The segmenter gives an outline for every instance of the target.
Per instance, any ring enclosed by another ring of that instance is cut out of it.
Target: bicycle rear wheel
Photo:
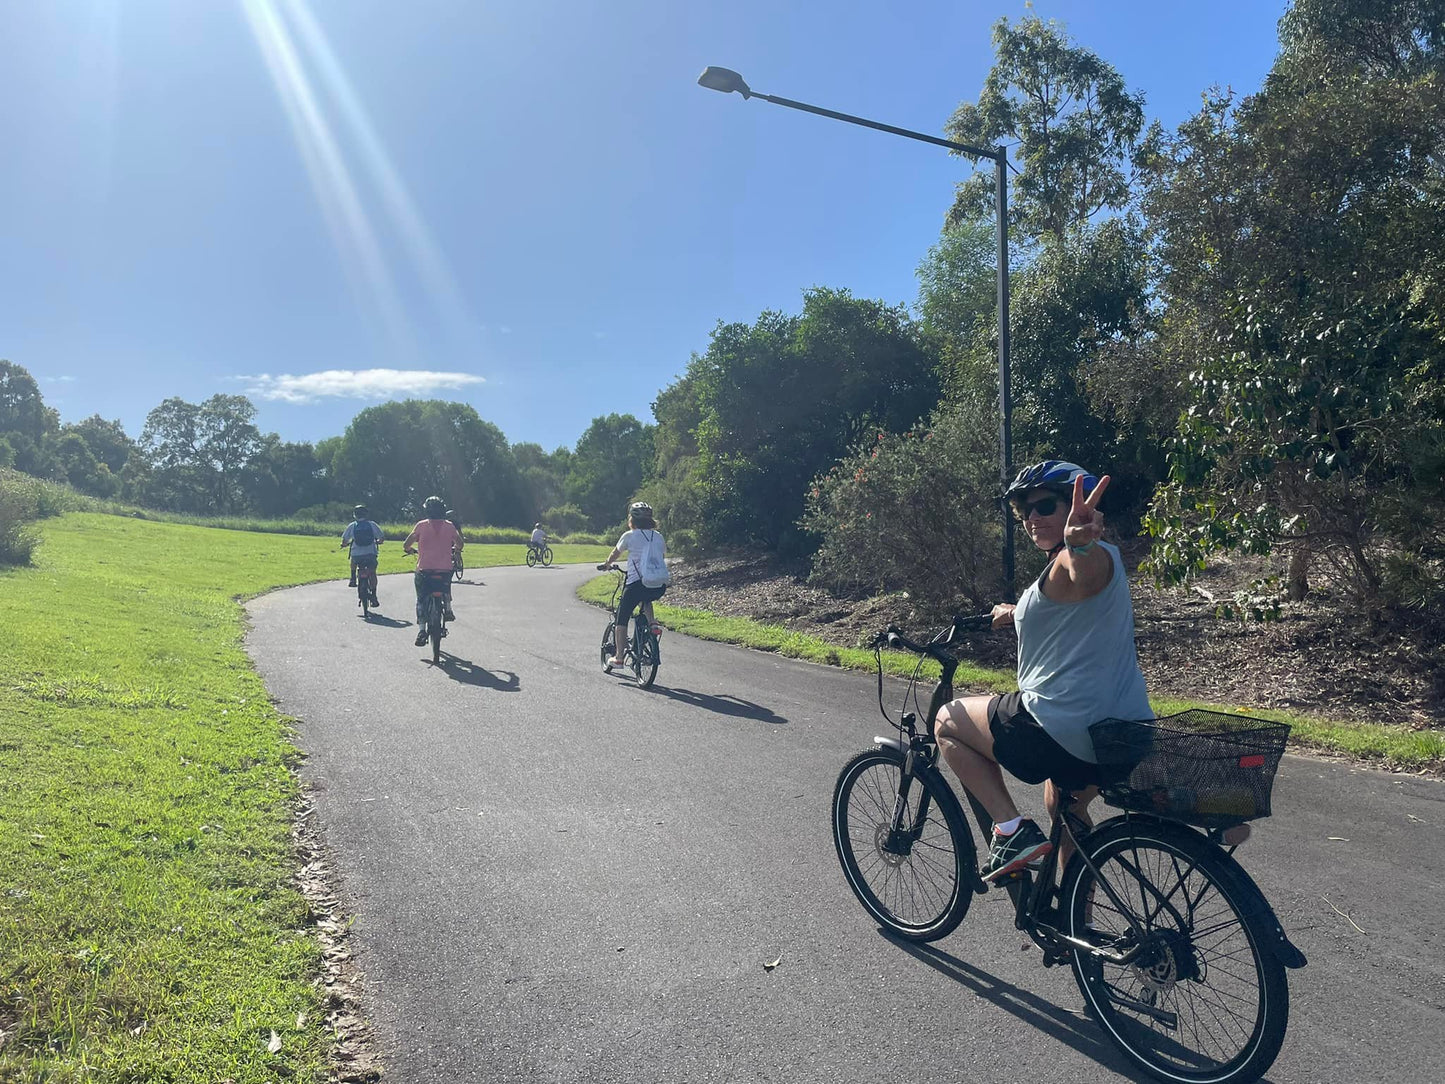
[[[956,797],[944,779],[931,769],[913,775],[900,834],[893,833],[893,818],[903,772],[903,752],[882,745],[860,753],[847,763],[838,778],[833,799],[832,813],[835,847],[851,890],[873,918],[897,936],[920,943],[940,939],[955,929],[971,904],[978,853]]]
[[[633,654],[633,665],[637,683],[642,688],[650,687],[655,680],[660,663],[660,656],[656,639],[646,627],[645,623],[639,619],[639,630],[634,637]]]
[[[1201,834],[1185,827],[1134,817],[1103,826],[1081,841],[1102,878],[1119,899],[1110,898],[1080,857],[1072,858],[1060,888],[1060,909],[1075,936],[1124,949],[1136,942],[1128,916],[1145,930],[1145,951],[1130,965],[1118,966],[1081,952],[1073,953],[1073,972],[1086,1000],[1116,1045],[1140,1067],[1159,1079],[1194,1084],[1242,1084],[1266,1073],[1281,1048],[1288,1020],[1288,988],[1283,966],[1268,948],[1270,931],[1250,904],[1255,892],[1233,860]]]
[[[441,598],[437,596],[432,596],[430,602],[428,613],[428,630],[432,653],[432,660],[434,664],[439,664],[441,655],[441,643],[444,627],[443,603]]]
[[[535,548],[528,548],[526,555],[526,563],[529,568],[536,566],[539,556]]]

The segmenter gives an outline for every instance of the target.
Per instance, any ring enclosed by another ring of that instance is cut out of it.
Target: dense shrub
[[[0,565],[28,564],[38,539],[33,524],[39,514],[36,491],[38,486],[32,479],[11,470],[0,469]]]
[[[897,435],[879,431],[826,474],[819,477],[810,491],[802,525],[823,540],[815,559],[812,579],[833,589],[853,593],[907,589],[923,605],[941,608],[988,605],[1001,597],[1001,569],[995,422],[987,412],[976,405],[953,408],[930,423]]]
[[[572,503],[550,508],[541,514],[540,521],[549,533],[568,534],[572,532],[585,530],[588,526],[588,517],[580,508]]]

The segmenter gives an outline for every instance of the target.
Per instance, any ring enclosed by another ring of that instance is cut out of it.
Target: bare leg
[[[624,665],[623,646],[626,636],[626,622],[620,620],[615,622],[613,631],[614,641],[614,651],[611,661],[613,665]]]
[[[1001,769],[993,757],[993,740],[988,726],[987,711],[991,696],[980,696],[954,700],[941,709],[936,719],[936,737],[944,758],[968,791],[978,799],[996,823],[1015,819],[1020,815],[1007,789]]]

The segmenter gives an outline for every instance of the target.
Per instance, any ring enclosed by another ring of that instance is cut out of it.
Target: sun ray
[[[344,267],[364,311],[377,313],[394,349],[408,357],[414,353],[407,321],[376,236],[335,137],[319,103],[288,32],[271,0],[241,0],[243,9],[291,125],[296,143]]]
[[[471,334],[473,327],[471,316],[449,265],[427,227],[405,183],[386,150],[352,84],[306,0],[283,0],[286,12],[358,144],[364,162],[391,215],[392,223],[442,314],[460,330]]]

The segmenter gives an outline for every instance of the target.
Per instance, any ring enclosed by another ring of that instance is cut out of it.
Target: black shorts
[[[662,597],[666,590],[666,585],[655,588],[646,587],[640,579],[625,586],[619,604],[616,624],[625,625],[630,618],[632,613],[641,603],[654,601]]]
[[[1077,758],[1056,741],[1023,706],[1020,691],[992,698],[988,708],[989,729],[994,742],[994,758],[999,765],[1023,782],[1037,784],[1050,779],[1066,789],[1075,790],[1099,783],[1098,766]]]
[[[378,555],[372,554],[368,555],[356,556],[352,558],[354,564],[358,569],[363,568],[376,569],[378,562]]]

